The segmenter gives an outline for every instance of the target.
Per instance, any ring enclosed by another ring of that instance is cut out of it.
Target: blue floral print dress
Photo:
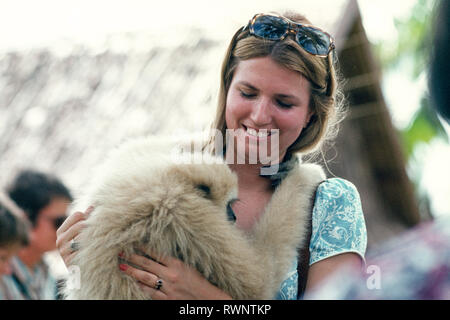
[[[352,183],[344,179],[338,178],[331,178],[321,183],[317,189],[316,194],[316,198],[312,213],[312,234],[310,244],[310,266],[315,263],[322,260],[339,254],[351,252],[359,255],[363,262],[367,244],[367,233],[359,195],[358,191]],[[276,299],[285,300],[297,299],[298,284],[297,261],[295,261],[277,293]]]

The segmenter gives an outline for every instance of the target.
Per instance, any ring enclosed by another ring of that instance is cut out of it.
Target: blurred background
[[[350,109],[335,145],[325,156],[330,175],[341,176],[353,182],[360,192],[368,230],[369,250],[423,221],[450,214],[450,164],[449,128],[431,111],[427,89],[427,62],[434,0],[366,0],[194,1],[164,1],[2,0],[0,6],[0,183],[3,189],[19,170],[28,167],[53,173],[60,177],[76,197],[110,149],[131,137],[153,134],[178,134],[201,131],[209,126],[215,111],[220,66],[227,44],[234,32],[256,13],[291,9],[305,14],[314,24],[327,30],[335,37],[341,73],[345,79],[344,89]]]

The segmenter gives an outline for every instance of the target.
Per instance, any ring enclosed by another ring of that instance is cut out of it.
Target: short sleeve
[[[339,178],[332,178],[325,181],[318,186],[316,193],[316,197],[312,214],[312,233],[310,245],[310,265],[323,259],[343,253],[352,252],[358,254],[365,263],[365,253],[367,245],[367,233],[359,194],[355,186],[349,181]]]

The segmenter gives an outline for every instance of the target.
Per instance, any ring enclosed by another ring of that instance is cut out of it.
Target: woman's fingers
[[[146,285],[142,283],[138,283],[138,285],[144,293],[152,299],[157,300],[167,300],[168,298],[168,297],[165,293],[160,290],[157,290]]]
[[[74,258],[76,253],[74,252],[70,252],[72,253],[67,253],[64,260],[66,264],[66,266],[72,265],[71,264],[71,263],[73,259]]]
[[[119,269],[137,280],[139,285],[144,292],[153,299],[158,300],[164,300],[168,299],[167,291],[166,290],[169,283],[170,274],[167,270],[167,267],[161,264],[152,257],[146,255],[145,257],[137,254],[133,254],[129,257],[125,257],[120,254],[121,258],[134,265],[122,264],[119,265]],[[139,267],[137,269],[133,266]]]
[[[126,264],[119,264],[119,269],[131,276],[141,283],[152,288],[156,288],[159,278],[155,275],[149,272],[138,269]]]
[[[57,230],[57,236],[61,235],[62,234],[68,230],[71,226],[79,221],[84,220],[86,219],[86,215],[82,212],[78,211],[68,216],[63,223]]]
[[[68,217],[57,231],[57,236],[56,245],[67,267],[73,258],[74,252],[70,246],[71,240],[75,239],[82,229],[86,227],[85,221],[90,213],[92,212],[93,208],[92,206],[87,209],[85,213],[79,211],[74,213]]]
[[[158,263],[164,266],[169,266],[172,262],[176,260],[176,259],[169,256],[166,256],[160,255],[155,252],[150,252],[145,248],[140,247],[138,250],[140,254],[147,258],[157,262]]]
[[[61,254],[61,250],[67,250],[70,246],[70,241],[73,239],[80,233],[82,229],[86,227],[85,220],[83,219],[84,220],[79,220],[77,221],[68,229],[63,233],[57,236],[57,243],[56,241],[57,246]]]
[[[153,299],[168,299],[164,291],[164,286],[162,280],[152,273],[135,268],[129,265],[124,264],[120,264],[118,268],[138,281],[138,284],[143,291],[149,296]]]
[[[163,276],[165,272],[165,266],[164,266],[151,258],[150,258],[135,254],[133,254],[129,257],[124,257],[126,260],[139,267],[153,274],[160,275],[158,276]]]
[[[80,211],[76,212],[72,214],[68,217],[67,218],[57,231],[57,235],[61,234],[65,232],[75,223],[81,220],[85,220],[93,210],[94,209],[91,205],[84,213]]]

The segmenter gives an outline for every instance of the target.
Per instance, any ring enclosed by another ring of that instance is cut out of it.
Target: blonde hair
[[[281,41],[272,41],[258,38],[250,35],[247,28],[242,27],[234,35],[228,47],[222,66],[216,117],[212,125],[212,129],[220,130],[224,138],[226,129],[225,114],[227,95],[236,67],[240,61],[261,57],[271,57],[274,61],[291,70],[299,72],[310,82],[311,94],[310,108],[313,112],[310,122],[297,139],[288,149],[287,154],[299,152],[305,154],[319,150],[325,141],[332,141],[337,134],[338,124],[344,117],[345,112],[343,95],[339,89],[336,69],[333,63],[332,51],[326,58],[315,56],[306,52],[289,36]],[[295,22],[306,24],[311,24],[303,15],[288,12],[282,15]],[[210,144],[211,150],[215,149]],[[212,138],[208,143],[212,144]]]

